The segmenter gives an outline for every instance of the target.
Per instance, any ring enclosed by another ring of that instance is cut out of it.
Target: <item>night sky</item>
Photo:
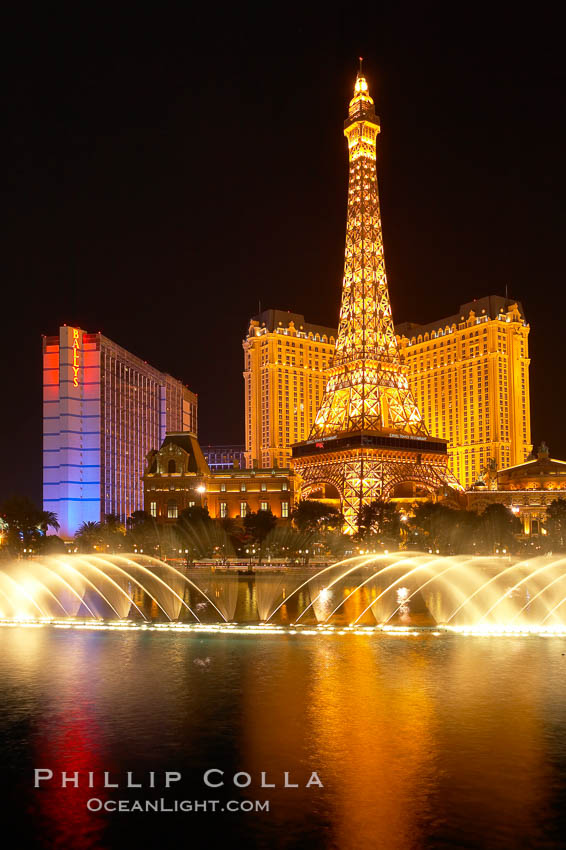
[[[105,13],[97,6],[20,7],[20,19],[3,19],[5,181],[2,261],[2,393],[0,498],[19,492],[41,500],[41,334],[54,334],[63,322],[100,332],[157,367],[179,378],[199,394],[200,443],[243,442],[242,337],[259,304],[304,313],[307,321],[336,326],[341,285],[346,212],[347,152],[342,131],[360,54],[383,127],[378,143],[378,166],[388,278],[395,321],[429,321],[457,312],[460,303],[488,294],[508,294],[522,301],[530,324],[532,432],[535,444],[546,438],[553,456],[566,459],[564,354],[566,302],[563,256],[566,194],[563,37],[559,22],[535,9],[523,20],[514,6],[498,18],[490,7],[454,7],[453,19],[430,4],[359,4],[340,7],[277,5],[201,4],[211,10],[179,12],[166,4]]]

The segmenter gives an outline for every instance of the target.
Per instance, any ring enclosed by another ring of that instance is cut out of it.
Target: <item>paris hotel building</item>
[[[325,384],[324,373],[333,356],[336,339],[336,329],[306,323],[303,315],[279,310],[267,310],[251,319],[247,336],[243,343],[244,353],[245,413],[245,450],[246,468],[290,467],[291,444],[308,438],[311,426],[323,396]]]
[[[71,537],[84,521],[98,522],[107,514],[116,514],[123,522],[133,511],[144,509],[143,477],[148,452],[159,447],[168,431],[197,432],[197,396],[179,381],[153,367],[99,333],[89,333],[80,328],[63,326],[57,336],[43,336],[43,509],[57,513],[61,537]]]
[[[465,488],[471,487],[491,463],[498,469],[522,463],[531,451],[529,388],[528,326],[520,303],[500,296],[487,296],[460,306],[457,314],[423,325],[405,323],[395,326],[402,361],[407,365],[410,385],[431,435],[448,439],[449,466]],[[327,381],[324,372],[332,357],[337,330],[307,324],[303,316],[269,309],[251,320],[244,344],[246,459],[247,466],[289,466],[292,443],[307,439]]]

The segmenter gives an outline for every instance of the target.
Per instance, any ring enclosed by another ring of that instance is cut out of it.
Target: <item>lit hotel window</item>
[[[153,502],[150,502],[150,514],[153,518],[157,516],[157,504],[155,501],[151,501]]]
[[[260,502],[260,510],[263,511],[267,511],[268,509],[268,503],[267,501],[264,501]]]
[[[225,502],[221,502],[220,505],[220,517],[222,518],[226,518],[227,516],[227,503]]]
[[[285,501],[281,503],[281,516],[284,518],[288,518],[289,514],[289,503]]]
[[[283,481],[281,487],[282,490],[284,491],[288,490],[288,483],[287,481]]]
[[[242,518],[247,516],[247,503],[245,502],[241,502],[240,505],[240,515]]]
[[[178,507],[176,501],[169,501],[167,507],[167,515],[169,519],[176,519],[178,516]]]

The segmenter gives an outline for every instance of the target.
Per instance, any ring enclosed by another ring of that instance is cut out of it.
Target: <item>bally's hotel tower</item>
[[[133,511],[143,509],[143,476],[147,452],[159,448],[167,431],[197,433],[197,396],[179,381],[149,365],[99,333],[88,333],[78,327],[62,326],[58,336],[43,337],[43,508],[58,515],[61,537],[71,537],[84,522],[98,522],[107,514],[117,515],[123,522]]]

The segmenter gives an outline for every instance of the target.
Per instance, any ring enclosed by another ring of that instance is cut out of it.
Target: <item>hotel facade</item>
[[[498,296],[487,296],[460,306],[459,313],[428,324],[402,323],[395,328],[401,359],[408,368],[409,385],[431,435],[448,440],[449,468],[465,488],[471,487],[491,464],[500,469],[523,462],[532,450],[530,428],[528,326],[521,303]],[[268,309],[252,319],[244,343],[246,466],[268,467],[289,465],[292,444],[307,439],[326,386],[325,369],[331,364],[337,330],[306,323],[303,315]]]
[[[243,520],[250,512],[271,511],[280,522],[290,522],[294,496],[294,478],[290,470],[278,467],[270,469],[241,469],[237,461],[232,467],[211,471],[203,451],[194,435],[185,433],[168,433],[159,450],[148,452],[146,469],[144,475],[145,511],[160,524],[174,523],[185,509],[193,507],[206,507],[212,519],[234,519]]]
[[[290,467],[292,444],[308,438],[312,423],[322,400],[326,383],[325,370],[329,365],[334,352],[337,329],[307,323],[303,315],[277,310],[266,310],[250,320],[248,333],[244,342],[245,424],[245,449],[246,467]]]
[[[235,445],[202,445],[202,452],[211,471],[219,471],[233,468],[237,466],[241,468],[246,468],[245,449],[244,445]]]
[[[107,514],[117,515],[123,522],[134,510],[142,510],[144,502],[142,478],[148,452],[160,446],[167,431],[197,432],[197,396],[179,381],[156,369],[99,333],[88,333],[80,328],[64,326],[59,329],[59,335],[43,337],[43,509],[57,513],[61,537],[71,537],[84,522],[98,522]]]
[[[545,536],[547,532],[545,527],[548,509],[553,502],[566,496],[566,462],[550,457],[548,446],[543,442],[536,452],[531,453],[525,462],[490,474],[467,493],[467,507],[480,513],[488,506],[495,503],[503,504],[520,520],[525,537],[535,538]]]
[[[461,305],[458,314],[424,325],[406,323],[395,326],[402,361],[407,365],[410,386],[431,434],[448,440],[449,464],[455,476],[468,490],[493,464],[497,470],[523,463],[532,450],[530,424],[528,338],[529,330],[521,303],[498,296],[489,296]]]

